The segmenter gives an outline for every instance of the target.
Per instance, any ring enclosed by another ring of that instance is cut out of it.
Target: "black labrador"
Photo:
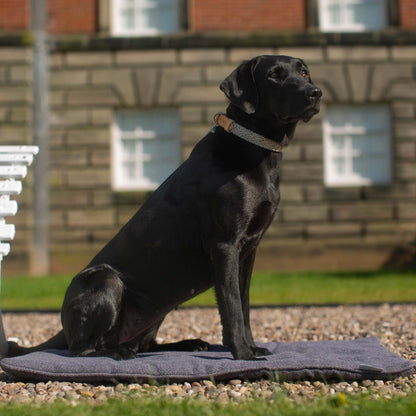
[[[157,332],[167,313],[185,301],[211,287],[215,287],[223,330],[223,341],[230,349],[235,359],[251,360],[270,352],[255,345],[251,331],[249,313],[249,287],[257,246],[273,218],[279,202],[279,170],[282,154],[265,149],[243,139],[218,125],[196,145],[190,156],[153,194],[150,198],[120,231],[73,280],[66,293],[62,309],[63,331],[44,343],[32,348],[24,348],[9,342],[9,356],[50,348],[68,349],[73,356],[102,355],[123,359],[135,357],[137,352],[169,350],[204,350],[209,345],[201,340],[187,340],[172,344],[157,344],[155,340]],[[306,64],[300,59],[284,56],[260,56],[240,64],[219,86],[230,101],[226,116],[250,131],[284,145],[292,138],[298,121],[307,121],[319,111],[321,90],[313,84]]]

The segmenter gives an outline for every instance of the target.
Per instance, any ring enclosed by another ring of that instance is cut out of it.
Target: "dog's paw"
[[[271,355],[272,354],[269,350],[265,348],[259,347],[255,346],[257,347],[253,347],[252,350],[254,354],[256,357],[263,356]]]
[[[193,339],[191,340],[185,340],[181,342],[181,349],[182,347],[184,351],[191,351],[195,352],[200,351],[208,351],[210,344],[200,339]]]

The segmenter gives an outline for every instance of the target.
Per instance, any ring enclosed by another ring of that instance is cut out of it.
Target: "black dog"
[[[223,341],[231,350],[234,358],[248,360],[270,353],[255,345],[250,327],[249,310],[249,287],[257,246],[273,218],[279,202],[279,166],[282,156],[279,150],[292,138],[298,121],[307,121],[319,111],[321,90],[312,83],[307,66],[302,60],[286,56],[260,56],[244,62],[222,82],[220,88],[230,100],[226,116],[217,117],[218,125],[197,144],[189,158],[158,188],[144,205],[121,230],[73,280],[66,293],[62,309],[63,330],[44,344],[31,348],[23,348],[14,343],[9,343],[9,356],[50,348],[69,349],[72,356],[107,355],[117,358],[134,358],[137,352],[168,350],[191,350],[206,349],[208,344],[200,340],[187,340],[174,344],[157,345],[155,340],[158,329],[167,313],[188,299],[214,286],[223,328]]]

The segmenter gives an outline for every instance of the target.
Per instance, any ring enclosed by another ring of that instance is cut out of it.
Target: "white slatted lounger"
[[[18,209],[18,205],[16,201],[9,199],[14,195],[19,195],[22,191],[22,184],[19,180],[25,178],[27,174],[27,166],[30,166],[39,150],[38,146],[0,146],[0,276],[1,274],[1,263],[3,259],[10,251],[10,241],[14,240],[15,232],[15,228],[14,224],[6,223],[7,217],[16,215]],[[5,337],[1,313],[1,305],[0,308],[0,358],[7,356],[7,342]]]

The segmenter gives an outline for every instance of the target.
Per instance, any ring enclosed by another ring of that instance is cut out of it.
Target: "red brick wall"
[[[189,0],[190,8],[190,29],[196,32],[205,31],[260,31],[289,30],[303,30],[306,26],[306,21],[305,0]]]
[[[49,0],[49,29],[51,33],[95,33],[97,30],[97,0]]]
[[[97,17],[96,0],[49,0],[49,29],[51,33],[95,33],[97,29]],[[0,0],[0,30],[20,30],[29,28],[30,24],[30,0]]]
[[[29,11],[27,3],[27,0],[0,0],[0,30],[15,30],[24,29],[28,27],[29,21]]]
[[[405,29],[416,29],[416,0],[401,0],[399,5],[400,21],[400,25]]]

